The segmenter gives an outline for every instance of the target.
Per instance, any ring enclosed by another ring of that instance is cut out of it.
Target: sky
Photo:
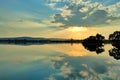
[[[40,37],[44,37],[63,38],[67,38],[82,39],[87,37],[91,35],[96,35],[96,33],[99,33],[103,35],[107,38],[108,38],[109,34],[110,34],[117,30],[118,32],[120,29],[120,0],[0,0],[0,37],[16,37],[21,36]]]

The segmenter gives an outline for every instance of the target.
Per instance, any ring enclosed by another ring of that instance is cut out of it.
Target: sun
[[[74,32],[78,32],[87,31],[87,28],[83,27],[70,27],[69,26],[68,31]]]
[[[71,26],[67,28],[65,28],[60,30],[55,32],[55,33],[52,34],[53,37],[62,38],[64,38],[67,39],[65,38],[69,39],[73,38],[74,39],[84,39],[91,35],[93,35],[96,30],[94,29],[93,29],[86,27],[75,26]]]

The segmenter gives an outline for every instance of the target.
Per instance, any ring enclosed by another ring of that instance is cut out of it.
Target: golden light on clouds
[[[66,28],[55,32],[51,34],[53,36],[51,37],[60,38],[65,38],[70,39],[68,38],[79,39],[84,39],[92,35],[95,35],[96,33],[96,29],[94,28],[80,27],[68,27],[70,28]]]

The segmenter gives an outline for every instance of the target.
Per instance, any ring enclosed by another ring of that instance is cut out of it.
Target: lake
[[[93,50],[92,52],[86,49],[80,44],[47,44],[43,45],[32,45],[28,46],[12,45],[0,45],[0,80],[120,80],[120,60],[115,59],[114,57],[109,55],[109,51],[112,47],[113,48],[110,44],[107,44],[104,46],[105,50],[103,53],[97,54]]]

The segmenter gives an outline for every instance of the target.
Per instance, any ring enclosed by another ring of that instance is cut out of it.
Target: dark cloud
[[[56,23],[63,23],[64,25],[64,27],[75,26],[83,26],[88,27],[92,26],[107,25],[111,23],[112,21],[116,20],[120,20],[120,18],[117,13],[115,17],[114,15],[113,17],[112,12],[109,12],[108,9],[111,10],[112,8],[116,8],[116,10],[118,6],[112,6],[114,5],[107,7],[109,6],[103,6],[102,4],[98,3],[82,2],[81,3],[81,4],[74,3],[74,4],[65,5],[61,11],[61,13],[57,14],[54,15],[54,20],[51,22]],[[69,11],[69,13],[66,12]]]

